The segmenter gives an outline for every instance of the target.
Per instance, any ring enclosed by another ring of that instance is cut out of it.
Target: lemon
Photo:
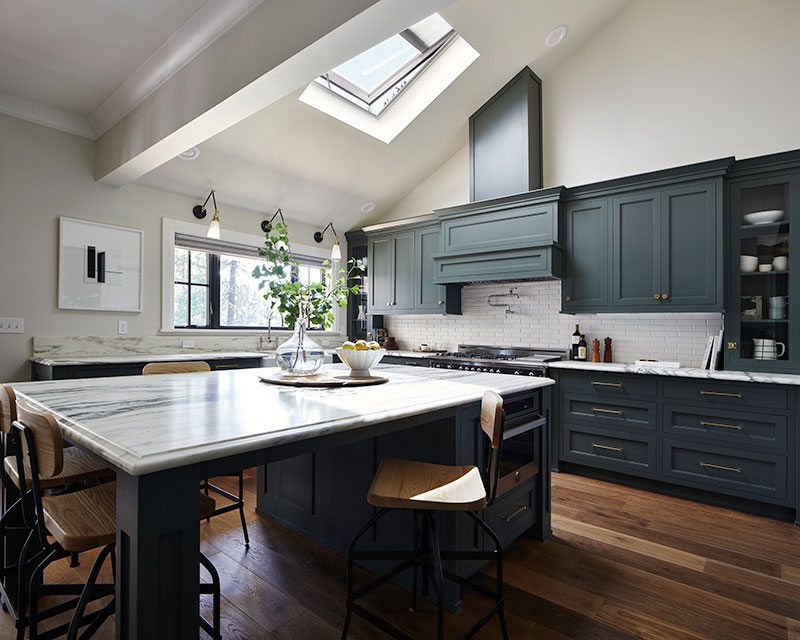
[[[354,343],[349,341],[345,341],[341,346],[342,349],[347,350],[353,350],[356,348]]]
[[[380,349],[380,345],[377,341],[372,341],[366,344],[370,350],[378,350]]]
[[[369,348],[365,340],[357,340],[354,346],[355,350],[366,350]]]

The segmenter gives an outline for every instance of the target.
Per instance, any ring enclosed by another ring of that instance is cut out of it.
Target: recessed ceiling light
[[[195,146],[181,153],[178,157],[183,160],[192,161],[190,160],[195,160],[200,156],[200,152],[199,147]]]
[[[361,211],[364,213],[370,213],[375,210],[376,206],[377,205],[373,202],[368,202],[363,205],[362,204]]]
[[[546,38],[545,43],[546,47],[550,48],[554,47],[563,41],[567,33],[567,25],[560,25],[551,31]]]

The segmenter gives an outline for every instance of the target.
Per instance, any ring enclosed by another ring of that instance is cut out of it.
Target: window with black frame
[[[265,290],[259,290],[259,282],[251,276],[254,268],[265,261],[253,247],[176,233],[174,260],[174,329],[266,329],[269,325],[274,329],[287,329],[280,313],[263,296]],[[299,265],[292,269],[291,280],[307,284],[326,281],[330,276],[330,266],[324,265],[322,260],[311,257],[296,256]],[[312,326],[311,329],[322,330],[323,326]]]

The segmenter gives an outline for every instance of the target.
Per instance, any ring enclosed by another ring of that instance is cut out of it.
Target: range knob
[[[520,373],[520,371],[516,370],[512,373],[514,373],[514,375],[519,375]]]
[[[535,378],[536,374],[535,372],[534,372],[529,372],[529,376],[534,376]]]
[[[459,366],[458,369],[460,370],[464,370],[464,367],[463,366]]]

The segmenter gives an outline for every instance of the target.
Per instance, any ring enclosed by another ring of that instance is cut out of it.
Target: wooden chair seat
[[[104,465],[103,461],[92,454],[78,447],[71,447],[63,450],[63,469],[58,475],[46,478],[41,477],[39,482],[42,489],[46,489],[84,481],[111,479],[115,478],[115,473]],[[16,458],[12,456],[7,456],[4,461],[5,470],[16,486],[19,487],[19,477]],[[30,467],[26,460],[25,465],[25,476],[27,488],[31,488],[32,484]]]
[[[383,459],[370,487],[367,498],[369,504],[378,507],[425,510],[473,511],[483,509],[486,505],[486,494],[485,487],[478,468],[470,465],[460,466],[452,466],[397,459]]]
[[[72,493],[41,498],[45,519],[45,524],[48,531],[66,551],[84,551],[114,543],[116,539],[116,481]],[[208,517],[215,511],[215,500],[198,492],[200,506],[199,513],[200,520]]]

